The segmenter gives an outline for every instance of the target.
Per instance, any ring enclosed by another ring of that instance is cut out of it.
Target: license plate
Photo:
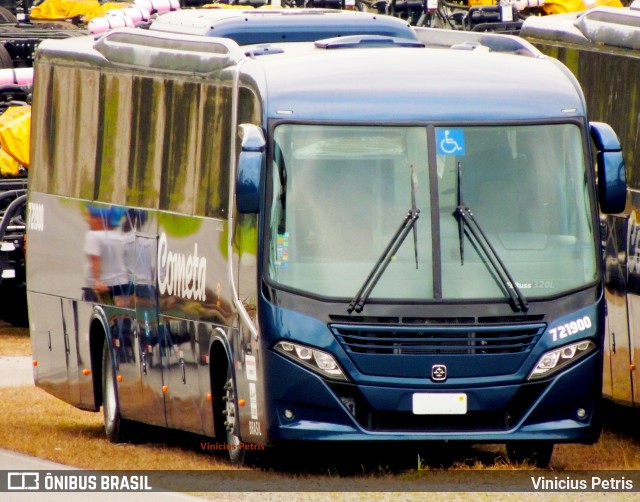
[[[419,415],[461,415],[467,413],[467,396],[463,393],[413,393],[413,413]]]

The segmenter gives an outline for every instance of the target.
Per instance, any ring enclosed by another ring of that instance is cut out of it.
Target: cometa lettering
[[[158,282],[160,294],[164,294],[202,301],[206,300],[205,284],[206,276],[206,258],[198,257],[198,244],[194,244],[193,253],[189,255],[169,251],[166,233],[160,235],[158,246]]]

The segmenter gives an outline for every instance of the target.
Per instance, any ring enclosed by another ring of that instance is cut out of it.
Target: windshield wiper
[[[417,231],[417,227],[414,222],[418,219],[419,211],[417,210],[416,195],[416,184],[414,164],[410,164],[411,184],[411,201],[412,205],[411,212],[417,214],[412,224],[413,235],[414,245],[414,254],[415,258],[416,270],[418,269],[418,252]]]
[[[459,230],[461,261],[462,266],[464,263],[464,234],[471,235],[486,257],[488,261],[482,260],[486,263],[490,264],[507,293],[509,297],[509,304],[515,312],[527,312],[529,308],[528,302],[513,279],[506,266],[499,256],[470,209],[464,204],[462,192],[461,162],[457,163],[457,179],[458,183],[457,192],[457,207],[453,214],[458,219]]]
[[[411,208],[407,213],[400,226],[390,240],[385,249],[373,268],[368,275],[360,289],[347,308],[347,311],[350,315],[353,311],[360,313],[363,309],[366,302],[382,275],[411,230],[413,230],[414,240],[414,252],[416,264],[416,269],[418,269],[418,252],[416,223],[419,217],[420,212],[417,208],[416,201],[416,186],[414,166],[410,164],[411,176]]]

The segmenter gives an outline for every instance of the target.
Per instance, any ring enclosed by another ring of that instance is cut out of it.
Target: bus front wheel
[[[103,415],[106,434],[109,440],[114,443],[119,443],[124,442],[126,435],[126,422],[120,415],[118,395],[116,377],[108,341],[106,337],[103,348],[102,369],[102,383]]]
[[[527,463],[536,467],[543,468],[547,467],[551,459],[554,447],[554,443],[542,441],[523,441],[517,442],[507,443],[506,447],[509,460],[513,463]]]
[[[230,363],[227,368],[227,375],[224,387],[223,399],[225,404],[223,413],[225,417],[224,425],[226,430],[227,444],[231,462],[235,465],[242,465],[245,461],[245,451],[240,438],[236,432],[239,426],[238,421],[238,417],[236,405],[236,388],[231,369]]]

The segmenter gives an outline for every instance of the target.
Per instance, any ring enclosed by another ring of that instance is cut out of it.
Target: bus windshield
[[[592,283],[597,276],[595,239],[580,127],[574,124],[437,127],[407,126],[388,127],[282,124],[275,129],[270,210],[269,280],[286,287],[322,297],[353,299],[366,283],[405,219],[414,215],[385,269],[376,280],[368,298],[380,300],[487,299],[510,299],[511,279],[527,299],[554,295]],[[461,201],[483,231],[490,246],[480,245],[458,216]],[[497,256],[504,266],[499,269],[491,263]]]

